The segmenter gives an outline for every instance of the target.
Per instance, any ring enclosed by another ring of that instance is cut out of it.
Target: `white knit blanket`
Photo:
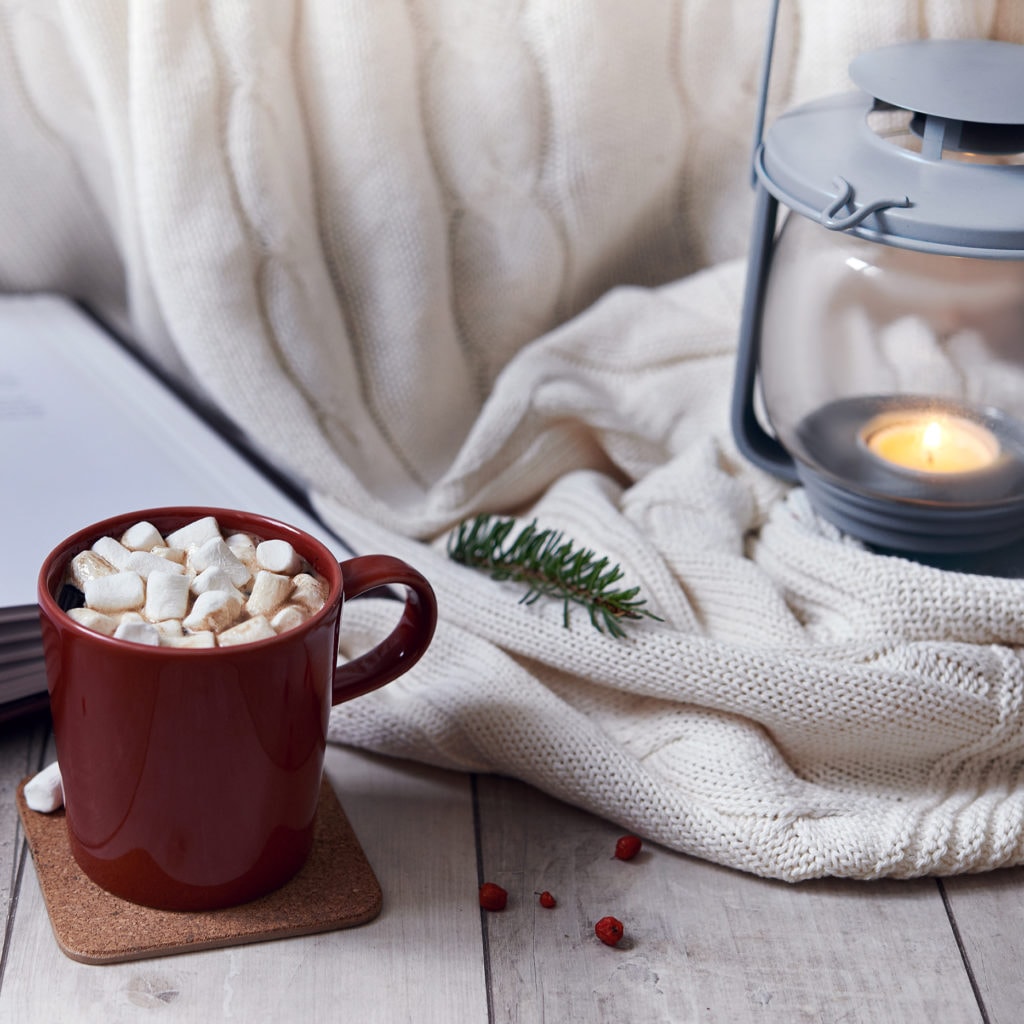
[[[750,213],[749,151],[767,0],[372,0],[0,0],[0,289],[56,289],[87,300],[172,372],[205,392],[273,458],[307,483],[327,521],[360,550],[390,550],[420,567],[437,588],[442,616],[433,649],[404,679],[334,711],[331,739],[458,769],[514,775],[677,850],[790,881],[828,874],[864,878],[980,870],[1024,861],[1024,583],[996,576],[951,572],[867,551],[817,518],[804,498],[743,463],[729,438],[727,415]],[[848,87],[846,63],[860,50],[921,35],[1024,38],[1024,5],[1014,0],[783,0],[771,110]],[[448,529],[478,511],[533,518],[618,561],[663,621],[638,622],[624,641],[597,634],[580,612],[565,629],[560,604],[519,605],[520,588],[451,563],[444,550]],[[345,609],[344,655],[366,648],[395,621],[394,603],[370,597]]]

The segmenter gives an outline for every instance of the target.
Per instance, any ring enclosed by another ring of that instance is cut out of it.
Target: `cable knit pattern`
[[[84,299],[172,374],[212,399],[268,456],[308,485],[327,520],[358,548],[392,550],[423,569],[439,591],[442,623],[429,655],[399,682],[333,711],[330,738],[453,768],[513,774],[675,849],[789,881],[828,874],[864,878],[972,871],[1024,862],[1024,592],[1001,564],[922,564],[871,552],[816,517],[804,496],[744,464],[728,433],[728,407],[750,219],[749,156],[768,0],[373,0],[145,0],[0,0],[0,289],[53,289]],[[517,589],[451,563],[444,551],[447,529],[478,510],[532,516],[619,561],[663,621],[640,622],[623,643],[594,633],[579,614],[565,630],[559,605],[519,605]],[[984,36],[1024,42],[1024,5],[1014,0],[782,0],[769,112],[849,87],[846,66],[863,49],[922,36]],[[370,597],[346,608],[342,655],[364,651],[394,621],[394,602]]]

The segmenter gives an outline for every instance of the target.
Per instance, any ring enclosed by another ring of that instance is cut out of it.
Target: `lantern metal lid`
[[[891,105],[968,124],[1017,125],[1024,123],[1024,96],[1021,92],[1020,47],[1016,44],[994,40],[930,39],[896,44],[860,54],[849,65],[850,78],[864,91]]]
[[[757,173],[766,188],[788,207],[832,230],[846,230],[873,241],[943,254],[1016,259],[1024,258],[1024,234],[1015,207],[1021,199],[1020,169],[1012,165],[987,164],[942,157],[946,154],[1017,152],[1024,148],[1024,51],[1019,45],[985,40],[922,40],[876,50],[856,58],[849,69],[852,79],[864,89],[815,101],[780,116],[754,158]],[[921,137],[921,151],[896,145],[872,127],[873,112],[905,110],[911,131]],[[979,168],[983,166],[984,187],[978,187]]]
[[[733,432],[742,453],[759,466],[805,488],[818,511],[854,536],[881,547],[922,554],[988,550],[1024,538],[1024,46],[989,40],[918,40],[861,54],[849,68],[857,90],[813,101],[781,115],[761,138],[779,0],[774,1],[769,28],[753,156],[756,203],[733,398]],[[796,391],[787,378],[804,370],[796,362],[762,364],[769,344],[762,336],[766,310],[799,307],[804,298],[819,307],[812,340],[799,351],[803,362],[833,358],[836,350],[872,384],[866,365],[881,352],[880,364],[894,352],[892,339],[872,339],[858,352],[829,302],[788,281],[785,301],[770,296],[780,242],[792,223],[837,241],[845,316],[861,312],[849,294],[868,296],[865,315],[878,335],[900,329],[936,334],[927,343],[947,364],[936,375],[956,376],[956,359],[968,353],[960,369],[967,380],[930,389],[930,374],[921,372],[918,390],[913,360],[901,375],[878,371],[879,387],[838,383],[844,363],[816,374],[833,379],[817,407],[803,394],[800,411],[772,409],[760,378],[774,380],[776,405]],[[927,409],[952,426],[956,442],[970,448],[966,467],[906,463],[887,446],[903,425],[916,423]],[[1002,306],[989,317],[988,295],[997,293]],[[787,212],[782,230],[777,232],[780,206]]]

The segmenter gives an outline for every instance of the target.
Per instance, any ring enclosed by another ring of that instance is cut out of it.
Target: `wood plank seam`
[[[937,878],[936,883],[943,905],[973,993],[979,1008],[982,1024],[992,1024],[976,975],[964,942],[950,901],[944,884],[941,878]]]
[[[16,832],[15,843],[20,847],[16,862],[16,869],[13,873],[11,885],[11,896],[8,904],[4,932],[3,948],[0,954],[0,991],[2,991],[10,950],[15,918],[18,906],[21,886],[23,882],[25,865],[28,855],[28,845],[19,823]]]
[[[479,909],[480,921],[482,953],[487,1010],[487,1024],[494,1024],[495,1019],[493,999],[493,988],[492,969],[487,912],[482,907]],[[478,775],[472,772],[470,779],[470,787],[478,889],[486,881],[484,873],[482,831],[478,785]]]
[[[25,864],[29,855],[28,844],[19,820],[15,824],[14,845],[18,851],[13,866],[10,885],[10,895],[5,917],[3,947],[0,953],[0,991],[2,991],[10,951],[10,947],[22,884],[24,879]],[[26,758],[26,770],[31,773],[41,770],[44,766],[50,739],[51,728],[48,721],[37,726],[28,747]],[[33,757],[36,739],[40,741]]]

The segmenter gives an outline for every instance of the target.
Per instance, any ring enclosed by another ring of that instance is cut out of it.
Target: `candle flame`
[[[943,431],[941,423],[937,420],[933,420],[926,425],[922,437],[922,444],[925,450],[926,456],[930,462],[936,450],[942,446],[943,438]]]

